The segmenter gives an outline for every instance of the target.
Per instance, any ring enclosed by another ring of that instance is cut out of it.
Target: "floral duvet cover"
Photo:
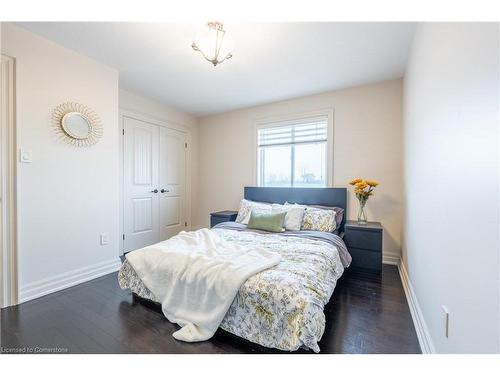
[[[278,265],[252,276],[243,283],[219,327],[231,333],[263,346],[288,351],[294,351],[302,347],[311,349],[315,352],[319,352],[318,342],[321,338],[325,327],[324,307],[331,297],[337,281],[343,273],[346,255],[351,260],[342,241],[336,234],[333,241],[326,241],[310,236],[274,234],[243,230],[229,226],[220,225],[212,229],[225,240],[242,244],[256,244],[281,254],[282,260]],[[118,277],[121,288],[129,289],[141,297],[158,302],[156,298],[141,281],[129,263],[125,261],[120,269]]]

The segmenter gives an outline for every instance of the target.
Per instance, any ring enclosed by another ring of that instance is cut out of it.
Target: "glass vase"
[[[359,201],[359,208],[358,212],[357,219],[358,224],[362,225],[366,225],[368,221],[367,220],[367,216],[365,208],[366,202],[367,201]]]

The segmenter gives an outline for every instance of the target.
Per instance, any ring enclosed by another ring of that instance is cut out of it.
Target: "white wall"
[[[117,71],[10,24],[2,24],[2,52],[16,58],[17,147],[32,150],[33,162],[29,164],[18,163],[17,167],[19,280],[21,299],[27,299],[115,269],[119,266],[118,249],[118,75]],[[50,125],[51,109],[66,101],[76,101],[91,107],[101,118],[104,129],[104,135],[100,142],[90,148],[76,148],[59,141]],[[109,233],[110,245],[100,246],[100,233]]]
[[[369,178],[379,180],[381,184],[367,205],[369,220],[381,221],[385,228],[384,245],[384,254],[398,260],[400,252],[401,218],[402,200],[401,131],[402,79],[390,81],[343,90],[324,93],[201,118],[199,125],[200,138],[199,175],[200,194],[195,226],[208,226],[210,212],[225,209],[237,209],[243,194],[243,187],[255,185],[254,177],[255,147],[254,125],[258,119],[324,109],[334,109],[334,137],[333,184],[337,187],[346,187],[349,180],[356,177]],[[357,202],[351,190],[349,194],[348,211],[350,219],[356,218]]]
[[[191,207],[187,209],[191,211],[191,225],[198,206],[198,180],[199,168],[198,170],[199,151],[198,119],[194,116],[178,110],[165,104],[121,88],[119,91],[119,109],[143,115],[147,118],[153,118],[169,124],[176,124],[185,127],[188,131],[190,145],[188,155],[191,168],[191,172],[187,182],[191,186],[187,186],[188,194],[190,189]]]
[[[436,351],[440,353],[454,353],[499,352],[499,196],[498,131],[499,109],[499,29],[497,24],[471,24],[421,24],[417,29],[405,78],[404,143],[404,160],[406,205],[403,262],[406,267]],[[442,304],[450,310],[450,338],[445,338]]]
[[[142,95],[120,87],[119,94],[119,103],[120,109],[123,109],[154,117],[158,119],[183,125],[196,129],[198,122],[196,117],[187,113],[180,111],[175,108]]]

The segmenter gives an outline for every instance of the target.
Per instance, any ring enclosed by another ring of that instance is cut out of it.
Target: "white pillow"
[[[271,211],[273,205],[260,202],[256,202],[244,199],[241,199],[239,211],[235,222],[247,225],[250,218],[251,210],[267,211]]]
[[[272,204],[272,211],[279,212],[286,212],[285,220],[284,222],[284,226],[286,230],[300,230],[303,218],[305,211],[305,207],[301,207],[292,205],[288,205]]]

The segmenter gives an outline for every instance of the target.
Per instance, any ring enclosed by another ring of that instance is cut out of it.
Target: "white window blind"
[[[289,123],[285,122],[280,125],[273,124],[273,126],[260,128],[258,131],[258,147],[303,143],[326,142],[327,138],[327,116],[318,118],[304,119],[297,123]]]
[[[327,183],[327,160],[328,116],[317,116],[315,117],[269,123],[261,126],[257,131],[258,163],[258,186],[295,187],[324,187]]]

